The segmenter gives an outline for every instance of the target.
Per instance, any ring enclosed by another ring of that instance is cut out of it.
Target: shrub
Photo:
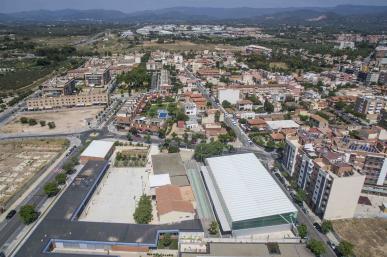
[[[37,211],[36,213],[34,206],[32,205],[26,205],[22,206],[19,212],[19,214],[21,218],[25,224],[30,224],[35,221],[38,217],[39,215]]]
[[[62,173],[58,174],[55,178],[55,179],[58,184],[58,185],[62,185],[66,183],[66,179],[67,177],[66,173]]]
[[[139,201],[135,211],[133,215],[135,221],[139,224],[147,224],[153,219],[152,210],[152,205],[150,196],[142,195]]]
[[[55,181],[47,183],[44,187],[44,191],[48,197],[51,197],[57,195],[60,190],[58,187],[58,184]]]
[[[328,233],[328,232],[333,230],[332,222],[328,220],[324,220],[322,223],[321,227],[322,231],[324,234]]]
[[[54,122],[50,122],[48,123],[49,129],[54,129],[56,126]]]

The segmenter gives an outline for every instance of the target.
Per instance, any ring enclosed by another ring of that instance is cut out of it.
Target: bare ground
[[[355,245],[355,255],[358,257],[383,257],[387,256],[387,219],[371,218],[373,219],[358,219],[342,220],[334,221],[333,224],[334,230],[341,238],[350,242]]]

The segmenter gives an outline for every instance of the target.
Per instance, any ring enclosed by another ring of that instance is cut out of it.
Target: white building
[[[297,210],[266,169],[253,153],[247,153],[228,156],[210,158],[206,159],[206,166],[202,166],[202,172],[205,180],[206,186],[212,201],[220,225],[223,232],[227,233],[231,233],[235,236],[242,236],[279,231],[288,231],[292,226],[297,216]]]
[[[185,114],[189,116],[196,116],[197,114],[197,108],[195,103],[191,102],[188,102],[184,104],[184,106]]]
[[[110,141],[97,140],[93,140],[89,145],[82,153],[80,157],[80,161],[83,165],[84,164],[89,160],[107,160],[110,156],[114,150],[114,142]]]

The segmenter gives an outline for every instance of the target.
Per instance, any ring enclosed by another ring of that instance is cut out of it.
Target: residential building
[[[237,103],[237,107],[238,111],[252,111],[253,105],[253,103],[249,100],[239,100]]]
[[[306,201],[313,211],[323,219],[331,220],[340,219],[353,218],[353,217],[364,182],[365,176],[354,170],[351,165],[345,162],[345,155],[327,150],[317,151],[312,144],[304,145],[302,153],[297,158],[296,171],[297,185],[306,192],[307,196]]]
[[[186,115],[191,116],[195,116],[197,115],[197,111],[196,104],[191,102],[188,102],[184,103],[184,110]]]
[[[85,72],[84,77],[85,75],[85,81],[87,86],[96,87],[102,87],[106,85],[107,85],[110,80],[110,73],[108,68],[90,68],[89,71]]]
[[[71,78],[63,77],[56,77],[52,79],[47,81],[41,85],[41,87],[42,95],[46,97],[54,97],[64,95],[71,95],[74,93],[75,85],[75,80]]]
[[[379,114],[386,106],[386,97],[380,96],[361,96],[363,97],[358,97],[355,104],[355,111],[366,115],[369,114]]]
[[[77,107],[97,105],[107,105],[109,102],[109,94],[104,90],[100,89],[96,89],[90,88],[92,89],[87,89],[82,92],[78,94],[72,95],[62,95],[54,97],[49,97],[45,96],[33,98],[31,98],[26,101],[27,107],[29,110],[33,110],[52,109],[66,107]]]
[[[294,174],[296,165],[297,157],[298,153],[299,155],[299,150],[301,146],[298,142],[298,137],[290,137],[285,139],[285,147],[283,153],[282,165],[289,174],[291,177]]]

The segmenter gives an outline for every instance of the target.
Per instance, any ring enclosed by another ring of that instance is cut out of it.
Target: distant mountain
[[[153,23],[190,22],[204,23],[211,22],[233,22],[256,23],[284,23],[297,24],[306,22],[323,23],[330,21],[340,22],[341,21],[356,21],[356,17],[368,18],[379,17],[384,21],[383,17],[387,17],[387,6],[366,6],[340,5],[335,7],[281,8],[250,8],[246,7],[234,8],[176,7],[149,11],[144,11],[129,13],[111,10],[79,10],[69,9],[53,11],[45,10],[27,11],[14,13],[0,14],[0,22],[4,23],[23,22],[44,22],[48,23],[53,22],[91,22],[96,21],[107,22],[130,23],[136,22]]]
[[[20,12],[5,14],[8,20],[2,20],[2,16],[0,16],[0,21],[7,22],[19,21],[20,22],[45,22],[68,21],[85,21],[89,20],[110,21],[117,21],[125,19],[128,15],[122,12],[113,10],[99,10],[101,9],[85,10],[64,9],[62,10],[51,11],[49,10],[39,10]]]

